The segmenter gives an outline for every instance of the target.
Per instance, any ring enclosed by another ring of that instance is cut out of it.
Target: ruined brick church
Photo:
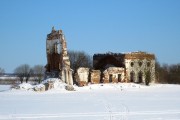
[[[53,26],[51,33],[47,35],[46,46],[47,61],[47,65],[45,66],[46,70],[46,75],[50,77],[58,77],[66,83],[70,85],[73,85],[72,73],[72,69],[70,67],[70,62],[69,57],[67,53],[67,47],[65,37],[62,31],[63,30],[55,30]]]
[[[107,83],[130,82],[146,84],[149,84],[149,82],[154,82],[155,80],[155,56],[156,55],[148,53],[139,51],[138,52],[122,53],[113,53],[109,52],[104,54],[94,54],[93,57],[93,69],[81,67],[76,70],[75,76],[75,80],[78,85],[81,86],[87,85],[89,83],[95,84],[102,83]],[[47,35],[46,46],[47,61],[46,70],[46,75],[50,77],[58,77],[65,82],[70,85],[73,85],[73,79],[72,75],[73,71],[70,67],[70,62],[69,57],[67,53],[67,47],[65,37],[62,31],[63,30],[55,30],[53,26],[51,33]]]

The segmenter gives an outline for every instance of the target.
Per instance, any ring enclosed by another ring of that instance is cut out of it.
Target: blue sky
[[[46,53],[45,49],[46,41],[46,35],[51,32],[52,25],[57,29],[61,29],[63,30],[67,40],[67,45],[70,50],[84,51],[92,55],[95,53],[105,53],[109,51],[114,52],[146,51],[147,52],[154,53],[161,64],[165,63],[172,64],[180,63],[180,0],[0,0],[0,67],[5,69],[6,72],[13,72],[16,67],[22,64],[28,64],[32,66],[39,64],[46,65]]]

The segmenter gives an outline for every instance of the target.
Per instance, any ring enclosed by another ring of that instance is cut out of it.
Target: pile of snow
[[[64,88],[68,85],[61,80],[62,79],[56,78],[49,78],[45,80],[41,83],[44,84],[52,82],[54,87],[52,90],[59,90],[63,91],[67,89]]]
[[[46,85],[52,83],[52,86],[54,87],[50,88],[52,92],[52,90],[57,91],[67,91],[66,88],[68,85],[61,80],[62,79],[56,78],[49,78],[45,80],[41,83],[37,85],[32,85],[28,83],[23,83],[18,85],[17,89],[20,90],[28,90],[41,91],[45,91],[45,89]]]
[[[33,88],[35,92],[36,91],[42,91],[40,92],[45,91],[45,85],[41,84],[40,84],[38,85],[37,85]]]
[[[21,84],[17,87],[21,90],[30,90],[34,87],[30,84],[28,83],[23,83]]]
[[[47,79],[42,81],[42,84],[50,82],[61,81],[61,79],[57,78],[49,78]]]
[[[62,79],[56,78],[48,78],[50,79],[46,79],[46,80],[42,82],[44,83],[53,82],[54,88],[55,89],[59,90],[60,89],[65,89],[65,85],[66,86],[68,85],[61,80]]]
[[[98,91],[101,90],[111,90],[128,91],[126,90],[131,91],[138,90],[142,88],[150,88],[149,86],[133,83],[112,83],[96,84],[88,84],[88,86],[81,87],[75,86],[77,85],[69,86],[60,79],[58,78],[49,78],[45,80],[40,84],[34,86],[28,83],[24,83],[19,85],[18,89],[23,90],[28,90],[41,91],[41,92],[46,90],[55,91],[66,91],[68,90],[73,91],[74,89],[74,87],[76,91],[80,91],[80,92],[96,90]],[[152,84],[151,87],[157,87],[157,85],[156,84]],[[71,90],[71,86],[73,89],[73,90]]]
[[[45,85],[43,84],[37,84],[39,85],[35,85],[34,87],[39,88],[45,87]]]

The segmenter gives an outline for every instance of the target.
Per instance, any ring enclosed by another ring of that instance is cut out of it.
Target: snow
[[[53,82],[53,84],[54,88],[50,90],[55,92],[60,91],[62,91],[60,92],[65,91],[66,91],[65,87],[68,85],[59,79],[57,78],[49,78],[45,80],[40,84],[36,85],[32,85],[29,83],[23,83],[18,85],[18,90],[33,91],[33,88],[41,88],[46,86],[44,84],[49,82]],[[12,89],[15,90],[17,89]],[[6,90],[8,90],[7,88]]]
[[[27,83],[23,83],[19,85],[19,89],[22,90],[28,90],[33,88],[33,86],[31,84]]]
[[[68,85],[59,79],[57,78],[50,78],[42,82],[45,83],[52,81],[53,83],[54,88],[49,91],[53,92],[51,91],[56,92],[66,92],[68,91],[64,88]]]
[[[45,87],[44,86],[44,84],[39,84],[37,85],[33,86],[39,88]]]
[[[138,84],[129,83],[105,84],[90,84],[84,87],[80,87],[74,86],[76,91],[67,91],[63,88],[65,88],[66,84],[60,82],[56,79],[48,79],[50,80],[54,80],[57,85],[54,89],[49,91],[43,92],[36,92],[28,90],[9,90],[0,92],[0,120],[61,120],[59,119],[68,120],[180,120],[180,85],[158,84],[151,84],[150,86],[146,86]],[[26,84],[23,85],[31,87]]]
[[[11,88],[11,85],[0,85],[0,92],[8,90]]]

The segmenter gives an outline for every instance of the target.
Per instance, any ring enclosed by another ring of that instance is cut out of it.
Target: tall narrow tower
[[[66,83],[70,85],[74,84],[73,83],[72,76],[72,69],[70,67],[70,62],[69,57],[67,53],[67,46],[64,34],[63,34],[62,30],[55,30],[53,26],[51,33],[47,35],[46,44],[47,63],[46,68],[46,73],[49,74],[49,77],[53,77],[55,78],[60,77],[60,79],[64,81]]]

